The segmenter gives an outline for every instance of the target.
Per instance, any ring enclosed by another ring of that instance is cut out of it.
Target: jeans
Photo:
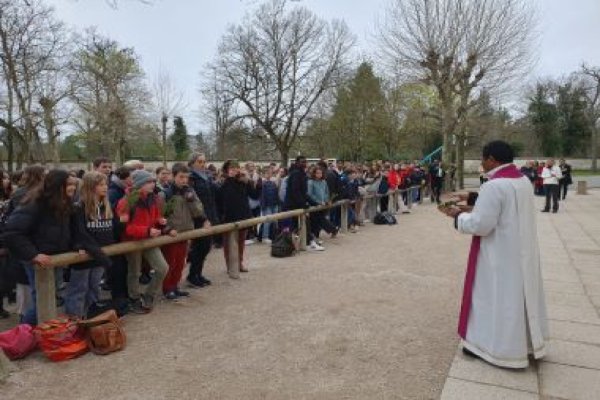
[[[268,239],[270,238],[271,230],[271,225],[274,223],[265,223],[260,226],[259,234],[260,238],[264,239]],[[262,216],[272,215],[277,213],[278,207],[276,206],[268,206],[270,207],[266,207],[262,208],[261,212]]]
[[[314,212],[310,214],[310,227],[312,234],[315,238],[319,238],[320,231],[325,230],[329,234],[335,232],[336,228],[325,216],[326,211],[317,211],[319,212]]]
[[[565,200],[567,196],[569,183],[568,185],[565,181],[561,181],[559,184],[559,197],[563,199],[561,200]]]
[[[159,248],[152,248],[140,252],[136,252],[127,254],[128,266],[128,270],[127,279],[129,295],[131,299],[136,300],[140,298],[140,290],[139,277],[141,273],[142,257],[147,261],[150,266],[154,269],[155,273],[150,282],[147,289],[147,294],[151,296],[156,297],[159,292],[162,288],[162,284],[169,268]]]
[[[71,269],[71,276],[65,292],[65,313],[72,316],[85,317],[90,306],[98,302],[100,295],[100,284],[104,271],[104,267],[95,267],[86,269]]]
[[[202,277],[203,271],[204,263],[212,247],[213,237],[205,237],[191,241],[191,250],[189,256],[189,261],[190,265],[187,280],[193,280]]]
[[[35,269],[34,265],[28,262],[22,262],[24,268],[29,282],[29,288],[31,296],[31,302],[30,306],[25,313],[21,319],[21,323],[33,325],[37,325],[37,297],[35,283]]]
[[[552,201],[552,211],[557,212],[559,208],[559,184],[550,184],[548,185],[544,185],[545,194],[546,198],[546,202],[544,210],[549,212]]]

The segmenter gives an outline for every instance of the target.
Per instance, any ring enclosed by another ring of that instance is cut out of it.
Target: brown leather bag
[[[91,319],[79,321],[79,325],[85,329],[86,333],[86,338],[89,347],[92,352],[99,355],[104,355],[121,350],[126,346],[126,335],[121,325],[121,321],[114,310],[109,310]]]

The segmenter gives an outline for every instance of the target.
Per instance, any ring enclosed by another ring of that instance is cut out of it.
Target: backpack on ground
[[[373,220],[373,223],[377,225],[393,225],[397,224],[397,221],[394,215],[389,212],[381,212],[376,214]]]
[[[126,346],[126,336],[124,331],[121,326],[121,322],[115,310],[110,310],[90,319],[79,321],[78,325],[85,331],[85,337],[90,350],[97,355],[104,355],[121,350]]]
[[[10,360],[14,360],[23,358],[33,351],[37,345],[32,326],[27,324],[21,324],[7,331],[0,333],[0,352],[3,351]]]
[[[278,258],[284,258],[293,256],[296,250],[296,246],[295,246],[292,232],[288,231],[281,231],[276,237],[273,241],[271,247],[271,256]]]
[[[88,345],[85,339],[83,330],[79,326],[77,321],[64,317],[60,317],[45,322],[37,326],[34,330],[38,344],[43,353],[51,360],[56,362],[63,361],[75,358],[85,354],[88,350]]]

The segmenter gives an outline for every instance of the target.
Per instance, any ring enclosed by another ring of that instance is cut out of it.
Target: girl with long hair
[[[90,307],[98,302],[100,294],[100,284],[105,268],[109,268],[111,264],[110,259],[98,251],[100,247],[116,243],[113,221],[113,215],[107,195],[108,189],[108,183],[106,175],[98,172],[88,172],[83,176],[81,189],[79,193],[81,202],[75,207],[75,217],[78,224],[77,230],[81,235],[76,245],[80,251],[84,249],[83,241],[91,242],[94,250],[94,260],[71,266],[71,273],[65,296],[65,312],[70,316],[85,317]]]
[[[28,193],[21,204],[8,218],[5,228],[5,236],[6,244],[12,256],[19,260],[25,268],[30,286],[32,304],[23,317],[21,322],[33,325],[37,324],[36,296],[35,283],[35,267],[52,268],[51,256],[69,251],[74,247],[73,243],[81,239],[73,215],[73,199],[77,186],[77,179],[72,177],[64,170],[56,169],[50,171],[45,177],[40,189]]]

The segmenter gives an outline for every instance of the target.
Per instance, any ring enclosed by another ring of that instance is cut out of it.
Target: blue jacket
[[[275,182],[268,180],[262,179],[262,187],[261,191],[260,202],[261,208],[278,206],[279,202],[279,197],[278,188]]]
[[[315,202],[319,204],[326,203],[329,201],[329,191],[327,183],[325,180],[314,180],[312,179],[308,181],[308,194],[311,199]]]

